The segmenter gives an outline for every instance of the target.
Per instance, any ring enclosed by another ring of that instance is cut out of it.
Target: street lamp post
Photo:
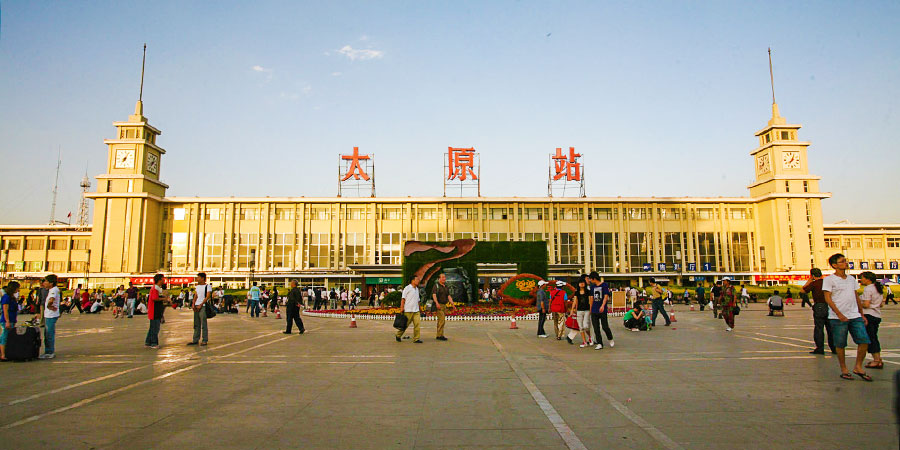
[[[251,249],[250,252],[250,285],[252,286],[254,275],[255,266],[256,260],[256,249]]]
[[[9,250],[7,249],[3,249],[3,257],[1,262],[0,260],[0,284],[4,283],[7,271],[8,258]]]
[[[84,268],[85,288],[85,289],[89,289],[89,273],[90,267],[89,269],[91,250],[87,248],[86,255],[86,260]]]

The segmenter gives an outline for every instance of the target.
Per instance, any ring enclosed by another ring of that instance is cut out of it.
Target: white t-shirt
[[[824,278],[822,290],[831,292],[832,301],[845,317],[852,319],[861,317],[856,300],[856,290],[860,287],[855,277],[847,274],[845,279],[833,274]],[[829,319],[838,319],[837,314],[831,309],[829,309]]]
[[[876,317],[881,318],[881,308],[884,298],[883,294],[879,294],[875,285],[871,284],[864,288],[863,292],[860,296],[860,300],[867,300],[871,303],[869,308],[863,308],[863,313],[869,315]]]
[[[402,293],[402,297],[404,300],[404,312],[419,312],[419,303],[420,299],[419,292],[418,288],[414,287],[410,284],[403,289]]]
[[[194,305],[198,306],[202,304],[206,296],[207,292],[209,292],[209,287],[208,283],[203,285],[197,285],[195,289],[197,294],[194,296],[195,300]]]
[[[142,303],[137,306],[137,310],[145,314],[146,314],[148,309],[146,304],[144,303]]]
[[[748,292],[746,288],[742,288],[741,292],[741,296],[744,297],[749,297],[749,296]]]
[[[55,287],[50,288],[45,303],[44,318],[55,318],[60,317],[60,309],[59,311],[61,295],[59,288],[54,286]],[[45,307],[51,305],[57,309],[55,311]]]

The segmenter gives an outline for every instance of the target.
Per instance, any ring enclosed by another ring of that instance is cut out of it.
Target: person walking
[[[123,319],[125,316],[125,307],[126,291],[125,293],[124,285],[120,285],[117,289],[114,295],[114,307],[113,311],[114,315],[114,318],[118,318],[120,314]]]
[[[885,292],[885,301],[884,305],[886,306],[888,303],[893,302],[895,305],[899,303],[895,300],[895,298],[894,294],[890,286],[886,285],[883,285]]]
[[[611,305],[611,299],[612,293],[607,283],[602,280],[597,272],[593,271],[589,276],[589,280],[593,287],[592,292],[590,308],[590,317],[593,330],[595,346],[595,350],[599,350],[603,348],[603,339],[601,333],[601,326],[609,342],[610,347],[614,347],[613,335],[608,323],[608,312]]]
[[[55,358],[55,334],[56,324],[60,314],[60,305],[61,293],[57,285],[58,280],[56,274],[49,274],[42,280],[42,287],[48,291],[44,305],[44,310],[43,314],[45,331],[44,348],[44,354],[40,355],[38,359],[51,359]]]
[[[72,302],[77,309],[78,309],[80,314],[84,313],[82,306],[82,297],[83,299],[82,292],[83,292],[82,288],[82,284],[78,284],[72,295]]]
[[[712,310],[714,319],[722,318],[718,312],[720,307],[719,300],[722,294],[722,280],[717,280],[711,290],[711,296]]]
[[[287,334],[292,334],[292,325],[296,324],[299,334],[305,334],[305,328],[300,315],[300,311],[302,303],[302,294],[301,290],[298,286],[298,281],[294,278],[290,283],[290,290],[288,293],[285,306],[286,310],[286,330],[282,333]]]
[[[801,308],[805,307],[808,304],[812,308],[813,304],[810,300],[809,294],[801,288],[799,292],[799,295],[801,299]]]
[[[685,306],[690,305],[690,293],[689,289],[685,288],[685,290],[683,292],[683,302]]]
[[[824,292],[826,301],[830,309],[828,317],[834,334],[834,342],[841,371],[841,379],[852,380],[852,376],[846,367],[845,354],[848,332],[857,345],[856,358],[853,373],[865,381],[872,381],[871,377],[863,370],[862,364],[866,357],[866,353],[870,342],[866,330],[866,320],[863,314],[862,303],[857,292],[859,285],[855,277],[846,273],[850,265],[843,254],[837,253],[828,258],[829,265],[834,269],[834,273],[824,278],[822,288]]]
[[[411,323],[414,328],[414,343],[422,343],[420,336],[420,296],[418,287],[419,283],[419,279],[414,276],[408,285],[403,289],[402,293],[401,304],[403,309],[403,313],[407,318],[406,326],[402,329],[398,330],[395,336],[397,342],[401,342],[401,338]]]
[[[881,313],[881,309],[884,299],[884,286],[877,280],[876,276],[873,272],[867,271],[860,274],[860,282],[864,287],[863,292],[860,298],[864,316],[866,320],[866,329],[870,342],[868,348],[868,352],[873,356],[873,361],[865,365],[866,368],[883,369],[884,365],[881,355],[881,349],[880,342],[878,338],[878,331],[882,318]]]
[[[793,295],[790,289],[791,288],[788,288],[785,295],[785,300],[786,304],[789,304],[794,305]]]
[[[576,317],[583,343],[578,346],[584,348],[593,344],[590,335],[590,314],[592,295],[591,291],[587,288],[587,277],[583,275],[578,279],[575,297],[575,301],[571,308],[570,314],[575,315]]]
[[[260,313],[260,303],[261,293],[260,289],[257,285],[257,282],[253,282],[252,286],[248,293],[249,299],[250,317],[259,317]]]
[[[565,286],[565,282],[561,281],[556,281],[555,283],[551,283],[549,292],[550,300],[550,310],[552,314],[552,319],[554,323],[555,331],[557,340],[561,340],[565,330],[565,305],[568,299],[565,291],[559,288]]]
[[[824,277],[821,270],[817,268],[810,269],[810,278],[801,289],[801,292],[811,294],[813,302],[812,307],[814,326],[813,335],[815,347],[809,354],[824,354],[824,348],[825,336],[827,332],[827,342],[832,354],[836,353],[831,325],[829,319],[829,313],[830,309],[826,301],[824,291],[822,290]]]
[[[10,361],[6,357],[6,346],[9,334],[14,333],[17,321],[18,309],[18,291],[20,284],[15,281],[10,281],[3,289],[2,299],[0,297],[0,328],[2,328],[2,333],[0,333],[0,362],[6,362]]]
[[[665,326],[670,326],[671,321],[667,313],[664,308],[663,302],[664,300],[662,288],[657,284],[654,278],[650,278],[649,281],[650,286],[648,292],[651,299],[651,304],[653,309],[651,318],[653,326],[655,327],[657,317],[660,312],[665,320]]]
[[[136,303],[138,294],[138,289],[134,286],[132,282],[129,282],[129,287],[125,293],[126,297],[125,304],[125,313],[127,318],[133,318]]]
[[[197,345],[206,346],[208,343],[208,324],[206,308],[207,302],[211,301],[211,288],[206,282],[206,274],[203,272],[197,274],[197,286],[195,287],[196,293],[192,306],[193,312],[193,340],[186,345]]]
[[[722,309],[721,315],[727,324],[726,331],[732,331],[735,325],[734,314],[734,310],[736,306],[736,298],[733,286],[732,287],[730,279],[726,278],[721,281],[722,286],[721,291],[721,295],[719,299],[719,305]]]
[[[159,349],[159,332],[165,304],[170,298],[166,292],[164,286],[164,275],[159,273],[154,276],[154,284],[151,288],[148,298],[148,310],[149,328],[145,342],[145,346],[154,349]]]
[[[542,338],[546,338],[548,337],[544,329],[544,326],[550,306],[550,300],[548,292],[544,287],[548,283],[545,281],[540,279],[535,295],[538,314],[538,318],[537,337]]]
[[[446,276],[442,273],[439,277],[438,282],[434,284],[432,291],[432,296],[433,302],[432,311],[436,313],[436,340],[447,341],[448,339],[444,336],[445,320],[445,312],[453,300],[449,293],[449,288],[446,283]]]
[[[749,302],[750,298],[749,293],[745,285],[741,285],[741,295],[740,299],[741,303],[741,306],[746,308],[749,307]]]
[[[699,311],[703,311],[706,305],[705,296],[705,291],[702,285],[698,285],[695,291],[697,299],[699,306]]]

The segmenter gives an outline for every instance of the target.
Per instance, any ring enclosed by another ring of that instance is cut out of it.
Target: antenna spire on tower
[[[146,56],[146,50],[147,46],[145,42],[143,46],[142,68],[141,75],[140,88],[139,97],[139,101],[142,101],[142,93],[143,89],[144,75]]]
[[[772,103],[775,104],[776,102],[775,98],[774,81],[772,61],[771,52],[771,48],[768,48],[769,69],[770,73],[770,80],[772,95]]]
[[[58,161],[57,165],[56,172],[55,182],[53,190],[53,194],[49,224],[52,225],[56,224],[55,214],[57,201],[58,185],[58,180],[61,163],[61,147],[58,146]]]

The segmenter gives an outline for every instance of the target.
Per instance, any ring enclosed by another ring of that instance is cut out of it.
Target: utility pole
[[[56,170],[56,175],[55,182],[53,190],[52,198],[52,202],[49,225],[54,225],[57,223],[55,217],[55,213],[57,201],[58,185],[58,179],[61,163],[61,151],[58,147],[58,162]]]
[[[81,200],[80,202],[77,221],[77,225],[79,229],[83,229],[87,227],[89,210],[88,200],[86,196],[91,185],[86,170],[85,174],[80,183],[80,187],[82,188]]]

